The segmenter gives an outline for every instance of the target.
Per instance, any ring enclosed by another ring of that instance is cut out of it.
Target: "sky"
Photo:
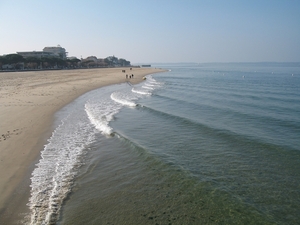
[[[86,0],[82,1],[66,0],[0,0],[0,55],[14,53],[21,51],[42,51],[44,47],[59,45],[67,50],[69,56],[82,57],[95,56],[99,58],[105,58],[112,55],[128,60],[132,63],[169,63],[192,62],[200,63],[211,62],[300,62],[300,0],[125,0]]]

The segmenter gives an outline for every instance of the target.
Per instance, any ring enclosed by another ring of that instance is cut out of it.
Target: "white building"
[[[37,58],[50,57],[59,57],[55,54],[50,52],[38,51],[29,51],[27,52],[17,52],[17,54],[18,54],[24,57],[24,58],[33,57]]]
[[[43,50],[43,52],[53,53],[54,54],[58,57],[63,58],[61,59],[66,59],[67,57],[67,53],[64,47],[63,49],[59,44],[57,47],[45,47]]]
[[[25,58],[32,57],[40,58],[47,57],[58,57],[64,59],[68,58],[67,57],[67,53],[66,50],[59,45],[56,47],[46,47],[42,50],[44,51],[35,51],[21,52],[17,52],[17,54],[21,55]]]

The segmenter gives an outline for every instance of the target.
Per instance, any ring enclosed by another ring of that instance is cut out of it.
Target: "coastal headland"
[[[119,67],[117,68],[105,68],[73,70],[52,70],[20,72],[0,72],[0,182],[0,224],[9,224],[22,219],[19,213],[24,213],[30,193],[30,176],[35,164],[39,159],[40,153],[50,136],[54,128],[52,124],[55,112],[85,93],[94,89],[109,85],[126,82],[134,84],[142,82],[145,75],[166,71],[165,70],[153,68],[124,68]],[[130,79],[125,77],[127,73],[129,75],[134,74],[134,78]]]

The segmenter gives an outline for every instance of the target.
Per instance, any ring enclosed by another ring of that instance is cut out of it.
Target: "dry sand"
[[[142,81],[143,76],[149,74],[164,71],[160,69],[148,68],[119,68],[99,69],[66,70],[48,71],[20,72],[0,72],[0,224],[15,220],[10,217],[15,217],[17,212],[22,212],[26,206],[29,196],[30,174],[39,158],[39,154],[51,134],[53,127],[51,126],[54,113],[81,95],[91,90],[104,86],[129,81],[132,83],[137,83]],[[134,74],[134,79],[126,79],[126,74]],[[125,69],[126,73],[121,72]]]

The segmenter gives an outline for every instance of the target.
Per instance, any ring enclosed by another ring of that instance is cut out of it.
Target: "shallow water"
[[[42,158],[32,175],[32,196],[29,201],[31,223],[52,224],[297,224],[299,220],[300,192],[300,117],[300,64],[261,63],[259,64],[186,64],[158,65],[171,71],[150,76],[146,81],[138,85],[121,84],[103,88],[85,94],[57,114],[57,128],[42,154]]]

